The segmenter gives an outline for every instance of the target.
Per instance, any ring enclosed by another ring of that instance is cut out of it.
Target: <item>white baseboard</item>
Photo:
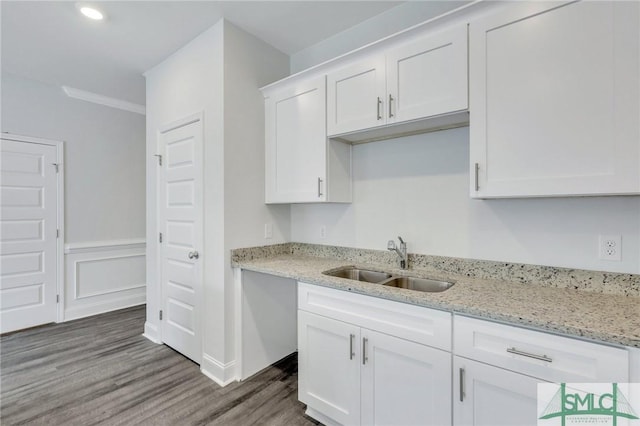
[[[223,387],[237,380],[236,373],[236,364],[235,360],[225,364],[220,362],[207,354],[203,354],[200,368],[202,373],[222,387]]]
[[[158,344],[162,344],[162,341],[160,340],[158,328],[153,324],[152,324],[147,321],[146,320],[144,327],[144,331],[143,336],[154,343]]]
[[[145,243],[137,240],[116,240],[114,241],[100,241],[77,244],[67,246],[65,256],[65,282],[60,301],[63,305],[63,320],[65,321],[84,317],[146,303],[146,276]]]

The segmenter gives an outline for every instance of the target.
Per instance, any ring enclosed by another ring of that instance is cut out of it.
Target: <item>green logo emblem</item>
[[[557,391],[549,402],[539,418],[543,420],[556,417],[560,417],[562,426],[565,426],[567,417],[572,416],[608,416],[612,418],[614,426],[616,426],[618,417],[630,419],[639,419],[633,408],[619,388],[617,383],[613,383],[611,392],[599,394],[581,391],[574,389],[567,389],[566,383],[562,383]]]

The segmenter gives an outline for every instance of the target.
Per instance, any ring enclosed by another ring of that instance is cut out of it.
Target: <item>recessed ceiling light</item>
[[[105,18],[104,17],[103,13],[96,9],[92,7],[86,6],[80,6],[79,9],[82,14],[87,17],[93,20],[102,20]]]

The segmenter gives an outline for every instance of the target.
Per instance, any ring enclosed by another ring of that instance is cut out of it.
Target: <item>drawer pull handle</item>
[[[549,357],[545,355],[539,355],[521,351],[513,347],[505,349],[509,353],[510,353],[535,359],[547,362],[552,362],[552,358]]]
[[[464,400],[465,394],[465,369],[460,367],[459,372],[459,382],[460,380],[459,387],[460,393],[459,397],[461,402],[465,401]]]
[[[355,335],[354,334],[350,334],[350,360],[352,360],[355,355],[355,353],[353,349],[353,342],[354,344]]]

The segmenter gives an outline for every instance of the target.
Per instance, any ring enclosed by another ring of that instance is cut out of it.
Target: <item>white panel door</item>
[[[270,96],[265,103],[266,122],[265,147],[266,166],[265,198],[267,203],[313,202],[326,201],[327,195],[326,186],[327,164],[326,114],[326,82],[323,76],[283,90]]]
[[[362,328],[361,332],[363,357],[362,362],[362,425],[412,426],[417,425],[451,425],[451,353]]]
[[[640,194],[640,14],[638,1],[585,1],[560,5],[544,2],[513,2],[501,12],[473,22],[470,27],[470,126],[471,196],[480,198],[617,194]]]
[[[468,108],[467,25],[461,25],[390,50],[387,54],[387,89],[389,94],[386,111],[388,123],[400,122],[464,110]]]
[[[160,141],[162,156],[162,166],[160,192],[160,219],[162,238],[160,245],[161,259],[161,276],[163,300],[162,337],[163,342],[194,361],[200,364],[202,355],[200,319],[201,301],[203,296],[201,251],[203,246],[203,208],[202,191],[203,171],[202,156],[203,150],[202,121],[199,119],[160,134]]]
[[[57,267],[57,179],[56,175],[57,147],[50,145],[3,140],[1,142],[1,169],[0,272],[1,276],[0,289],[0,301],[1,305],[0,330],[3,333],[56,321]]]
[[[385,74],[385,58],[384,55],[361,61],[327,75],[327,134],[331,136],[379,126],[386,123],[385,104],[386,87]]]
[[[454,356],[454,425],[459,426],[537,426],[537,384],[545,381],[456,356]]]
[[[299,370],[298,399],[322,414],[343,425],[360,425],[360,327],[299,310],[298,315],[298,354]]]

